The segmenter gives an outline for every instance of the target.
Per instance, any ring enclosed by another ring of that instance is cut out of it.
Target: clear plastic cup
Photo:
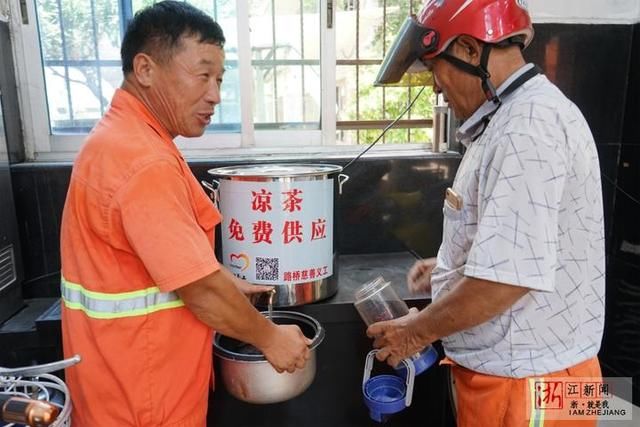
[[[390,320],[408,314],[409,309],[405,302],[398,296],[389,282],[384,280],[382,275],[363,285],[355,291],[355,307],[361,317],[367,326],[380,321]]]
[[[403,316],[409,313],[409,309],[405,302],[397,295],[390,282],[384,280],[381,275],[373,280],[363,285],[356,290],[354,305],[360,316],[366,324],[368,326],[376,322],[389,320]],[[409,357],[415,368],[415,375],[418,375],[434,364],[437,359],[438,355],[435,349],[430,345],[421,351]],[[407,374],[403,364],[401,364],[395,368],[403,376]]]

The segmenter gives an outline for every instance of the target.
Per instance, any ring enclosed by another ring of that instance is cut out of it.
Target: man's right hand
[[[260,349],[267,359],[278,373],[286,371],[291,373],[298,369],[302,369],[312,354],[308,346],[312,343],[311,339],[306,338],[298,326],[294,325],[273,325],[269,338],[265,340],[266,344]]]
[[[278,372],[286,371],[291,372],[304,367],[311,354],[308,347],[313,341],[306,338],[297,325],[275,325],[251,305],[243,292],[253,293],[259,287],[249,288],[248,284],[236,283],[240,281],[222,265],[219,270],[192,283],[175,290],[185,304],[201,321],[222,334],[252,345],[259,349]]]
[[[417,260],[408,273],[407,278],[408,287],[411,293],[429,292],[431,289],[431,273],[437,262],[437,258],[427,258],[429,259]]]

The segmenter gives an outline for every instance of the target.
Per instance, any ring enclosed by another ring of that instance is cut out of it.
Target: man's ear
[[[461,35],[456,39],[454,49],[456,49],[457,56],[464,61],[474,65],[479,65],[482,49],[482,45],[479,41],[474,38],[467,35]]]
[[[154,72],[157,66],[157,65],[150,56],[146,54],[141,52],[136,55],[133,60],[133,74],[140,85],[144,87],[148,87],[152,84]]]

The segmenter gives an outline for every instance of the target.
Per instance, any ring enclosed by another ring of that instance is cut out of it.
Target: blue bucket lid
[[[406,385],[404,380],[398,376],[394,375],[379,375],[369,379],[363,387],[365,403],[369,409],[371,418],[376,421],[380,422],[384,421],[385,416],[399,412],[405,408]]]
[[[403,377],[396,375],[380,375],[370,378],[374,357],[378,350],[372,350],[368,354],[366,359],[362,387],[362,391],[365,403],[369,410],[371,418],[376,421],[381,422],[385,421],[387,416],[398,412],[411,405],[415,375],[413,365],[407,358],[401,362],[409,373]]]

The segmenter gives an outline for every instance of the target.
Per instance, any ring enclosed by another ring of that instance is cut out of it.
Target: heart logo
[[[243,253],[231,253],[229,259],[230,257],[230,265],[233,267],[242,271],[246,270],[249,266],[249,258],[247,254]]]

